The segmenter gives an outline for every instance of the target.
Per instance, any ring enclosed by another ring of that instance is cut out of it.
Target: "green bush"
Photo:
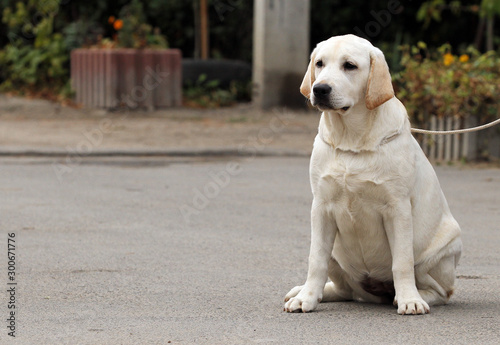
[[[250,101],[250,95],[251,91],[249,83],[240,82],[236,81],[232,81],[229,88],[221,88],[218,80],[207,80],[206,74],[202,74],[194,84],[187,85],[183,90],[183,94],[184,98],[183,102],[185,106],[200,108],[213,108],[232,105],[238,102],[246,101]]]
[[[402,48],[402,62],[403,70],[394,76],[398,97],[404,103],[413,122],[424,125],[432,115],[442,116],[457,116],[464,117],[472,115],[483,121],[491,120],[500,116],[500,101],[497,96],[500,92],[500,56],[493,51],[482,54],[470,47],[463,55],[452,55],[450,45],[445,45],[433,52],[429,51],[424,43],[420,42],[417,46],[410,47],[406,46]]]
[[[49,89],[56,94],[60,92],[68,82],[68,65],[69,53],[66,47],[62,34],[54,32],[54,18],[58,11],[60,1],[43,1],[31,0],[27,2],[16,2],[14,8],[6,7],[2,15],[2,22],[8,26],[8,37],[10,42],[0,52],[0,67],[2,83],[0,87],[1,91],[9,91],[14,90],[19,92],[30,91],[40,92]]]
[[[0,91],[12,91],[18,93],[31,93],[50,98],[64,98],[72,95],[69,78],[69,64],[70,50],[84,46],[91,46],[96,44],[110,48],[117,46],[136,48],[150,47],[157,48],[167,48],[167,42],[160,32],[147,23],[143,10],[143,6],[139,0],[133,0],[123,6],[120,12],[119,26],[108,23],[117,35],[117,40],[103,39],[104,32],[103,25],[99,23],[100,17],[96,15],[82,17],[69,23],[62,12],[61,0],[33,0],[23,1],[19,0],[4,8],[2,14],[2,22],[6,25],[8,42],[0,51]],[[106,8],[101,5],[97,12],[101,12]]]

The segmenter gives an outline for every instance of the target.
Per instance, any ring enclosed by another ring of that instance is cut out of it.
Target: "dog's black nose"
[[[313,92],[316,97],[324,97],[330,94],[330,93],[332,89],[328,84],[318,84],[313,87]]]

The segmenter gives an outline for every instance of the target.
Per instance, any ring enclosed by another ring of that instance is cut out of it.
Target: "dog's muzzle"
[[[331,99],[332,87],[327,84],[318,84],[313,86],[313,92],[314,98],[312,102],[313,106],[317,106],[320,109],[336,109],[335,105],[333,104]],[[339,107],[341,110],[345,111],[350,107]]]

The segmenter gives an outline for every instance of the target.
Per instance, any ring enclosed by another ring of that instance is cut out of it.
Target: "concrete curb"
[[[221,148],[191,149],[187,148],[185,149],[155,150],[147,149],[143,150],[123,149],[96,150],[88,152],[80,152],[57,149],[0,149],[0,157],[51,157],[55,158],[78,157],[82,158],[91,157],[281,157],[309,157],[311,152],[296,150],[266,149],[264,150],[244,150],[233,148]]]

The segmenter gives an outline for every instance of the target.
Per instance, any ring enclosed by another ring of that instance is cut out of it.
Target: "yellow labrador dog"
[[[389,69],[382,52],[366,40],[352,35],[331,38],[318,44],[311,56],[311,60],[300,90],[322,113],[310,163],[310,179],[314,199],[311,212],[311,243],[307,279],[304,285],[293,288],[285,297],[285,310],[289,312],[310,312],[321,302],[356,300],[380,303],[393,301],[399,314],[424,314],[430,312],[429,305],[446,304],[453,292],[455,269],[461,254],[460,228],[450,211],[433,168],[410,132],[410,125],[405,108],[394,95]]]

